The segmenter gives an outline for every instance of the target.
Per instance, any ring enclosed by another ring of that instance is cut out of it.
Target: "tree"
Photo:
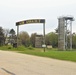
[[[12,35],[12,38],[15,34],[15,30],[13,29],[11,29],[9,33]]]
[[[14,29],[11,29],[9,33],[10,34],[10,38],[9,36],[11,44],[13,44],[15,42],[15,38],[14,40],[15,36],[16,38],[15,31]]]
[[[3,31],[5,39],[5,44],[7,45],[9,41],[8,37],[9,39],[9,29],[3,29]]]
[[[50,36],[47,34],[45,37],[46,46],[47,45],[51,45]]]
[[[31,34],[30,41],[32,46],[35,47],[35,38],[37,34],[36,33],[32,33],[34,34]]]
[[[56,27],[55,32],[58,33],[58,28],[57,29]]]
[[[24,31],[22,31],[21,33],[20,31],[19,37],[21,41],[22,45],[26,46],[26,47],[30,45],[30,38],[28,33]]]
[[[76,34],[73,34],[72,39],[72,44],[73,48],[76,48]]]
[[[4,28],[0,27],[0,46],[4,45],[5,41],[4,32],[3,34],[3,29]]]
[[[9,32],[9,29],[3,29],[5,38],[7,38],[9,34],[10,30]]]
[[[46,35],[46,45],[52,45],[53,47],[57,47],[58,45],[58,34],[57,34],[53,32],[49,33]]]

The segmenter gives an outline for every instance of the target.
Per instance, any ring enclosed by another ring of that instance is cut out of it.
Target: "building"
[[[41,48],[42,46],[43,40],[43,36],[41,35],[36,35],[35,40],[35,47],[37,48]]]

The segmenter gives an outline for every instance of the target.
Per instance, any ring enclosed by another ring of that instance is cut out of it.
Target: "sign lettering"
[[[36,23],[45,23],[45,19],[31,19],[33,20],[28,20],[17,22],[16,21],[16,26],[25,24]]]

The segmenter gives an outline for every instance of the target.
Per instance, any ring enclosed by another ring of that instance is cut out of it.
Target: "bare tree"
[[[37,34],[36,33],[32,33],[34,34],[31,34],[30,41],[32,46],[35,47],[35,38]]]
[[[20,31],[19,37],[21,41],[22,45],[27,46],[29,46],[30,42],[30,38],[28,33],[24,31],[22,31],[21,33]]]
[[[9,37],[9,29],[3,29],[5,38]]]

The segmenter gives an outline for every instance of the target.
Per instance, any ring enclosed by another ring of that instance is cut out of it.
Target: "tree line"
[[[11,44],[12,46],[13,43],[17,43],[17,37],[16,33],[14,29],[9,29],[11,30],[7,29],[3,29],[1,26],[0,28],[0,46],[7,45],[7,44]],[[21,45],[25,45],[23,46],[27,47],[31,45],[33,47],[35,47],[35,38],[37,34],[38,33],[32,33],[31,36],[25,31],[21,31],[19,34],[19,39],[18,37],[19,41],[20,46]],[[57,48],[58,46],[58,33],[55,32],[51,32],[45,35],[45,39],[46,45],[51,45],[53,48]],[[72,44],[73,48],[76,48],[76,34],[74,33],[73,32],[72,37],[73,41],[72,39]],[[68,42],[69,40],[69,35],[68,37]],[[69,43],[68,44],[69,46]]]

